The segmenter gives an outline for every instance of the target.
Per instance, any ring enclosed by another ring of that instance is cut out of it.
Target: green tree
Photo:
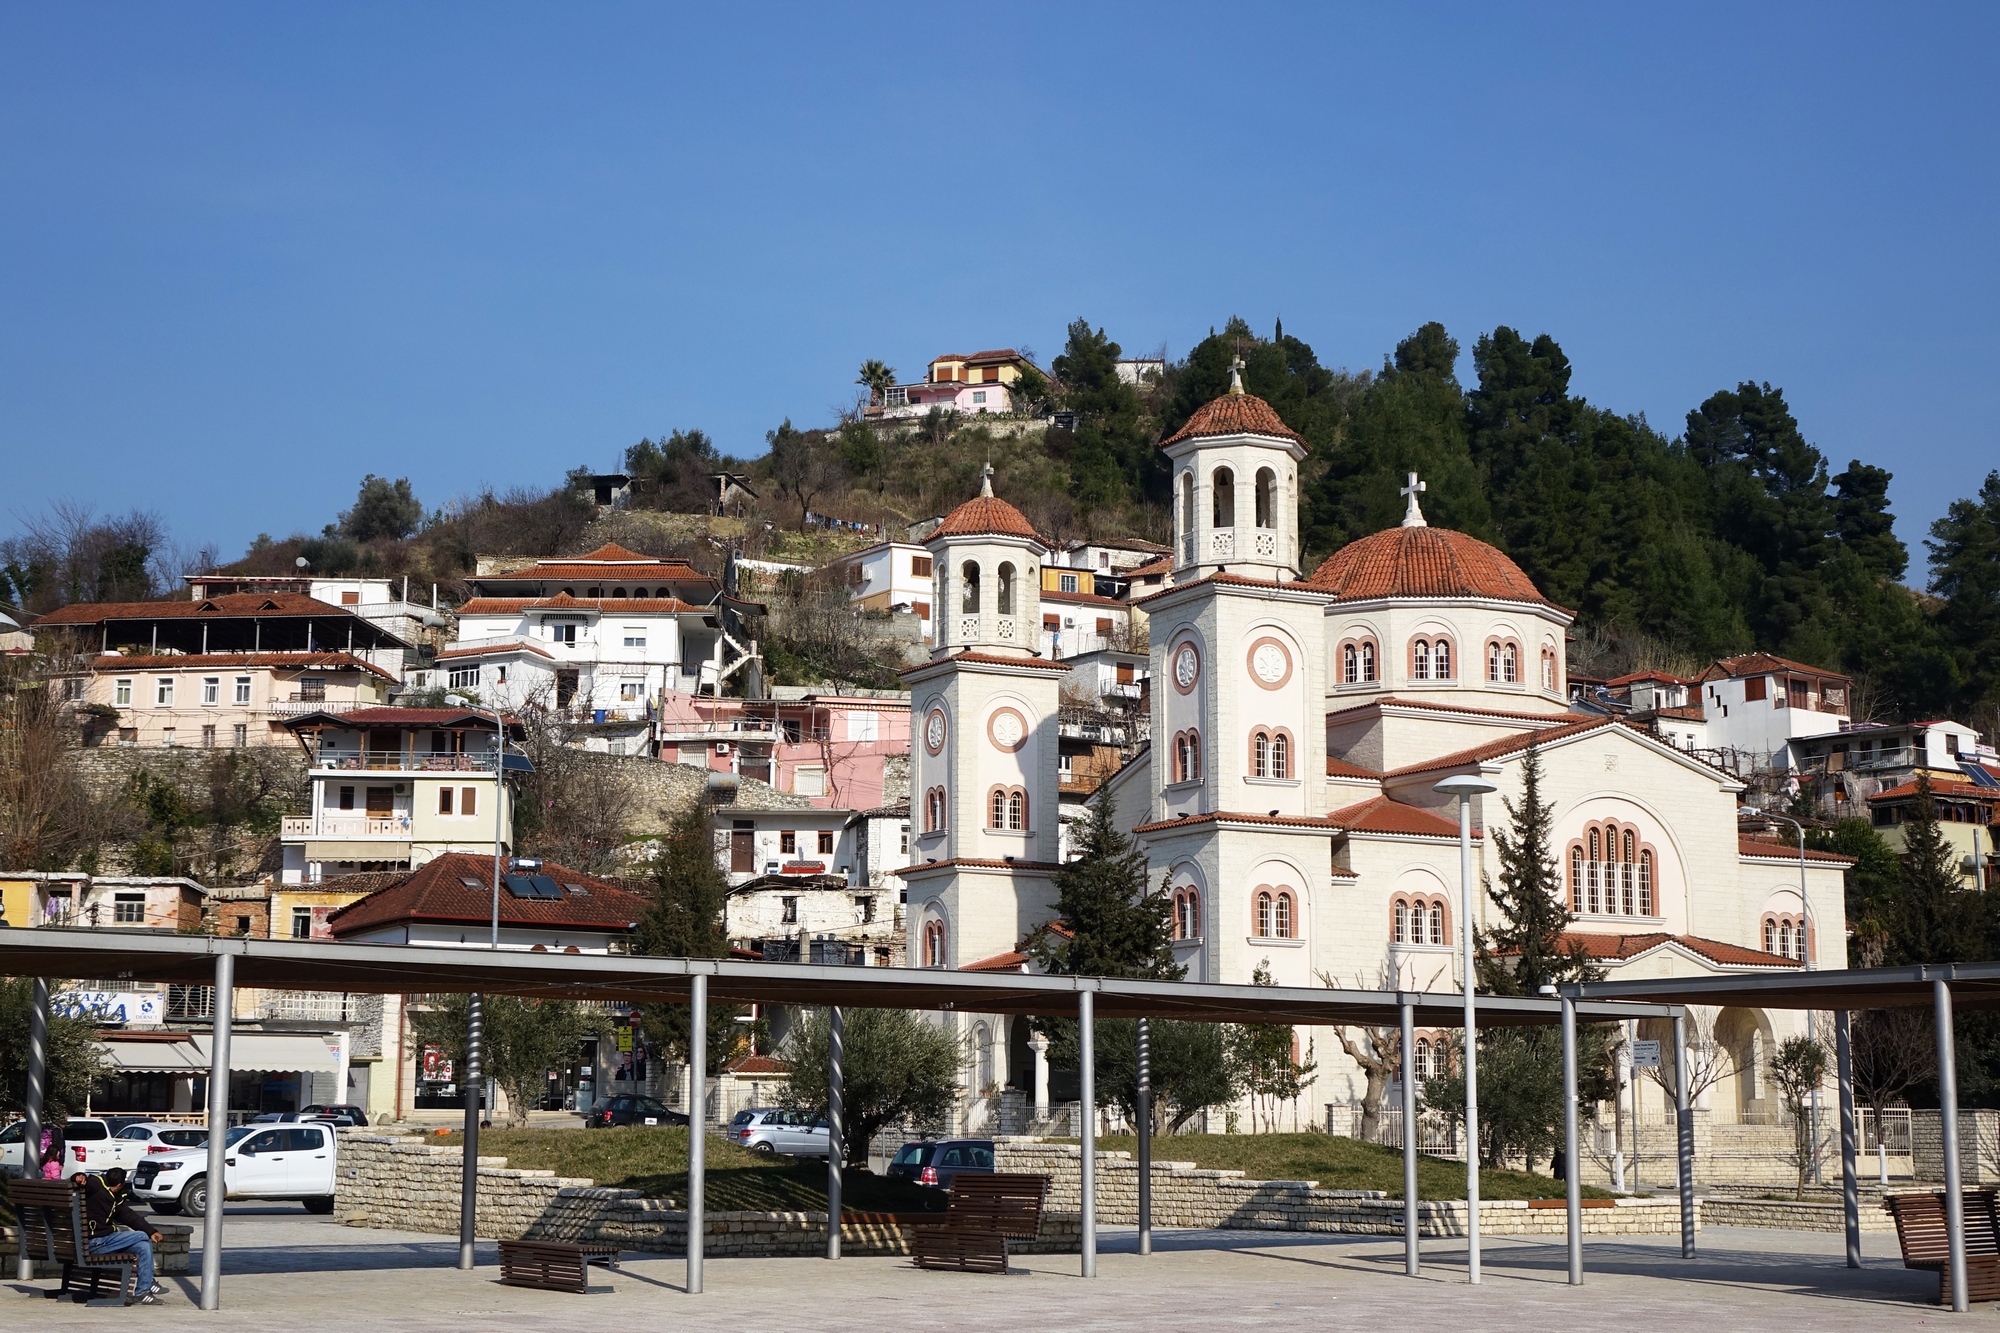
[[[1300,1097],[1317,1066],[1310,1050],[1301,1059],[1294,1027],[1272,1023],[1235,1026],[1230,1035],[1231,1061],[1238,1072],[1242,1088],[1251,1098],[1252,1132],[1256,1132],[1260,1110],[1266,1132],[1279,1128],[1278,1113],[1282,1104]],[[1265,961],[1253,970],[1252,985],[1269,987],[1275,984]]]
[[[1809,1110],[1812,1091],[1824,1081],[1828,1062],[1826,1049],[1811,1036],[1797,1035],[1786,1039],[1769,1059],[1769,1073],[1794,1127],[1794,1150],[1792,1155],[1797,1171],[1795,1198],[1802,1198],[1807,1176],[1816,1154],[1815,1130]]]
[[[883,463],[883,451],[880,439],[873,428],[861,420],[845,422],[835,435],[834,446],[842,467],[848,475],[858,478],[879,476]]]
[[[1107,791],[1094,802],[1076,840],[1077,855],[1054,872],[1058,929],[1043,928],[1032,940],[1031,953],[1046,972],[1069,975],[1178,979],[1185,971],[1173,961],[1170,897],[1165,886],[1148,892],[1145,858],[1117,823],[1114,802]]]
[[[1993,943],[1992,911],[1987,894],[1965,889],[1953,851],[1938,823],[1929,775],[1919,772],[1913,816],[1903,826],[1898,908],[1887,954],[1892,962],[1907,964],[1978,960],[1990,957]]]
[[[886,402],[886,391],[897,383],[897,372],[881,360],[872,358],[862,362],[856,382],[867,389],[869,406],[883,406]]]
[[[848,1008],[843,1015],[843,1100],[847,1164],[866,1169],[872,1137],[883,1128],[906,1124],[928,1129],[943,1127],[957,1096],[961,1051],[950,1031],[919,1013],[892,1009]],[[787,1105],[825,1115],[829,1106],[828,1072],[831,1023],[826,1009],[805,1010],[787,1038],[781,1053],[792,1069],[784,1099]]]
[[[96,1039],[97,1025],[89,1020],[51,1012],[48,1022],[45,1067],[43,1124],[84,1111],[94,1082],[110,1071],[108,1058]],[[27,978],[0,978],[0,1113],[17,1114],[25,1111],[28,1048],[33,1000],[33,982]]]
[[[1847,469],[1831,479],[1839,491],[1834,503],[1835,529],[1839,539],[1874,575],[1891,580],[1900,580],[1908,565],[1908,550],[1893,534],[1893,516],[1889,511],[1888,488],[1893,476],[1892,472],[1851,459]]]
[[[836,451],[828,444],[825,431],[799,431],[787,418],[778,428],[766,433],[770,449],[764,464],[779,495],[789,499],[799,507],[799,524],[804,527],[806,516],[821,498],[837,492],[845,483],[846,475]]]
[[[1929,591],[1950,601],[1948,609],[1939,617],[1949,638],[1969,703],[2000,702],[2000,470],[1989,472],[1975,498],[1953,501],[1944,517],[1933,523],[1926,543],[1930,572]]]
[[[723,457],[710,437],[701,429],[675,430],[657,442],[647,437],[625,451],[624,469],[633,479],[636,505],[674,512],[706,513],[711,509],[717,493],[711,474],[734,467],[734,460]]]
[[[493,1080],[507,1100],[510,1119],[515,1126],[527,1125],[529,1112],[541,1106],[550,1074],[573,1064],[585,1036],[602,1034],[607,1027],[601,1015],[585,1010],[574,1001],[486,994],[482,1003],[482,1075]],[[448,995],[432,1008],[410,1010],[412,1030],[420,1042],[450,1052],[455,1068],[464,1072],[469,1032],[469,995]]]
[[[407,477],[393,482],[370,473],[363,478],[354,507],[339,514],[338,524],[340,533],[360,543],[382,538],[399,539],[407,537],[416,531],[424,516],[422,505],[414,495]]]
[[[695,803],[677,815],[657,844],[650,869],[651,898],[634,936],[634,951],[640,955],[685,958],[727,958],[729,945],[724,931],[724,910],[729,882],[716,857],[715,841],[705,804]],[[642,1006],[643,1030],[664,1057],[685,1062],[690,1060],[691,1021],[687,1004],[657,1004]],[[706,1069],[717,1073],[737,1045],[739,1006],[710,1004],[707,1017]]]
[[[1140,422],[1140,404],[1135,389],[1118,378],[1117,363],[1123,350],[1100,329],[1093,330],[1087,320],[1079,319],[1068,326],[1066,348],[1051,366],[1063,389],[1063,405],[1078,417],[1067,451],[1072,493],[1082,512],[1122,509],[1132,494],[1165,494],[1165,470]]]
[[[1855,859],[1844,875],[1846,917],[1856,956],[1853,964],[1863,967],[1881,967],[1899,906],[1901,868],[1897,855],[1866,818],[1852,817],[1838,821],[1830,831],[1811,830],[1807,846],[1813,850],[1828,851]]]

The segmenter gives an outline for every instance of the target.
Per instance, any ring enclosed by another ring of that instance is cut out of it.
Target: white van
[[[227,1131],[224,1178],[227,1199],[292,1200],[302,1202],[309,1213],[332,1213],[335,1202],[337,1139],[333,1126],[322,1124],[242,1125]],[[204,1216],[209,1205],[208,1156],[206,1146],[148,1156],[132,1171],[131,1186],[135,1200],[158,1212]]]

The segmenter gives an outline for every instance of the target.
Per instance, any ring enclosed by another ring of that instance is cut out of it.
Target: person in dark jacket
[[[124,1169],[114,1167],[99,1177],[78,1171],[71,1179],[84,1190],[84,1210],[88,1249],[95,1256],[129,1251],[137,1256],[136,1288],[142,1304],[156,1304],[166,1288],[155,1281],[153,1246],[162,1240],[161,1233],[151,1230],[148,1221],[131,1206]]]

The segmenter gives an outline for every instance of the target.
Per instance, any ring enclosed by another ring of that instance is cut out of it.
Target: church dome
[[[1515,562],[1495,548],[1464,533],[1434,527],[1410,525],[1387,529],[1349,543],[1329,557],[1304,581],[1306,586],[1335,595],[1340,602],[1392,598],[1481,598],[1553,606]]]
[[[1220,396],[1195,411],[1179,431],[1161,443],[1164,448],[1187,439],[1248,434],[1284,439],[1305,446],[1307,442],[1284,423],[1274,409],[1262,399],[1236,390]]]
[[[926,543],[941,538],[968,536],[997,535],[1022,538],[1042,542],[1041,536],[1019,510],[1009,502],[992,495],[989,483],[982,487],[982,493],[955,508],[926,539]]]

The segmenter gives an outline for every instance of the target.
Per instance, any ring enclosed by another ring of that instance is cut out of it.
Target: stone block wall
[[[1961,1183],[1966,1186],[2000,1183],[2000,1110],[1961,1108],[1958,1113],[1958,1130]],[[1944,1178],[1942,1118],[1939,1110],[1912,1109],[1911,1116],[1914,1177],[1919,1180],[1941,1182]]]

